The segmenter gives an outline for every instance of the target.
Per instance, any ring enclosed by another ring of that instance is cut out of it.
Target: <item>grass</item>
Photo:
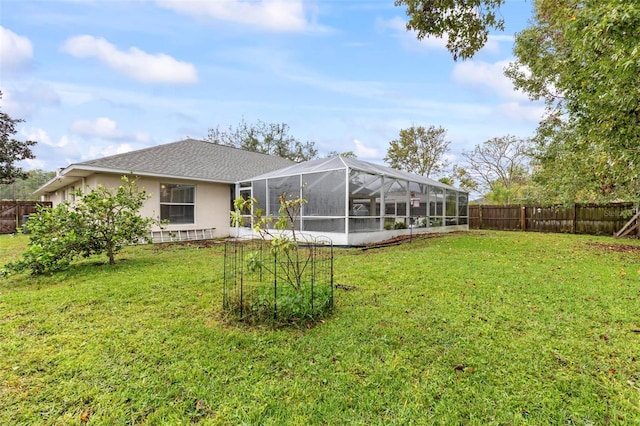
[[[313,328],[259,328],[224,322],[221,315],[223,250],[220,243],[207,248],[194,245],[142,246],[127,248],[113,267],[89,258],[60,274],[33,278],[23,274],[0,281],[0,424],[151,424],[399,424],[532,424],[639,424],[640,416],[640,243],[603,237],[523,233],[473,232],[418,240],[403,245],[375,250],[337,250],[335,259],[336,307],[332,316]],[[27,243],[26,237],[0,236],[0,265],[13,258]]]

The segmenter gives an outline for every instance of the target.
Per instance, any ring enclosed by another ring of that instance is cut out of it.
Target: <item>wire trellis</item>
[[[314,322],[326,316],[333,307],[333,248],[332,241],[325,237],[316,238],[304,236],[295,247],[288,250],[274,250],[271,241],[259,239],[230,239],[225,244],[223,299],[223,309],[233,317],[249,323],[279,323]]]

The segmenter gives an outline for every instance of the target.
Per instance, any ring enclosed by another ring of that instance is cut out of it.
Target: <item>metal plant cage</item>
[[[325,237],[298,236],[298,244],[288,250],[276,250],[270,240],[254,239],[230,239],[225,244],[223,302],[223,309],[234,317],[250,323],[259,322],[291,323],[300,322],[313,322],[327,315],[333,307],[333,245],[331,240]]]

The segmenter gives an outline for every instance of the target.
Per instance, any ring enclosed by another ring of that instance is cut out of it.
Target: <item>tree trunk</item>
[[[112,265],[116,264],[115,263],[114,251],[112,247],[108,247],[107,252],[109,260],[109,264]]]

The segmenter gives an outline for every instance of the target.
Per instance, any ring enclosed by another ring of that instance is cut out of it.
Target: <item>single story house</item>
[[[106,187],[115,188],[121,185],[121,176],[132,175],[137,178],[137,185],[151,195],[141,210],[143,216],[162,219],[171,222],[164,229],[154,228],[153,237],[155,241],[226,237],[230,235],[230,215],[236,182],[257,175],[277,170],[296,163],[283,158],[193,139],[184,140],[70,165],[58,171],[57,175],[34,192],[55,205],[65,200],[71,200],[76,189],[93,188],[100,184]]]
[[[312,236],[327,236],[337,245],[359,245],[388,239],[403,234],[468,230],[468,193],[425,177],[354,159],[341,157],[324,158],[298,163],[283,158],[193,139],[176,142],[70,165],[58,172],[56,176],[37,190],[36,194],[55,205],[65,200],[72,201],[75,190],[95,187],[99,184],[112,188],[119,187],[123,175],[136,177],[138,186],[151,195],[141,210],[143,216],[157,218],[170,223],[164,228],[155,227],[152,232],[154,242],[252,235],[251,227],[231,229],[230,218],[234,198],[253,196],[268,214],[277,215],[281,193],[306,199],[295,228]]]

